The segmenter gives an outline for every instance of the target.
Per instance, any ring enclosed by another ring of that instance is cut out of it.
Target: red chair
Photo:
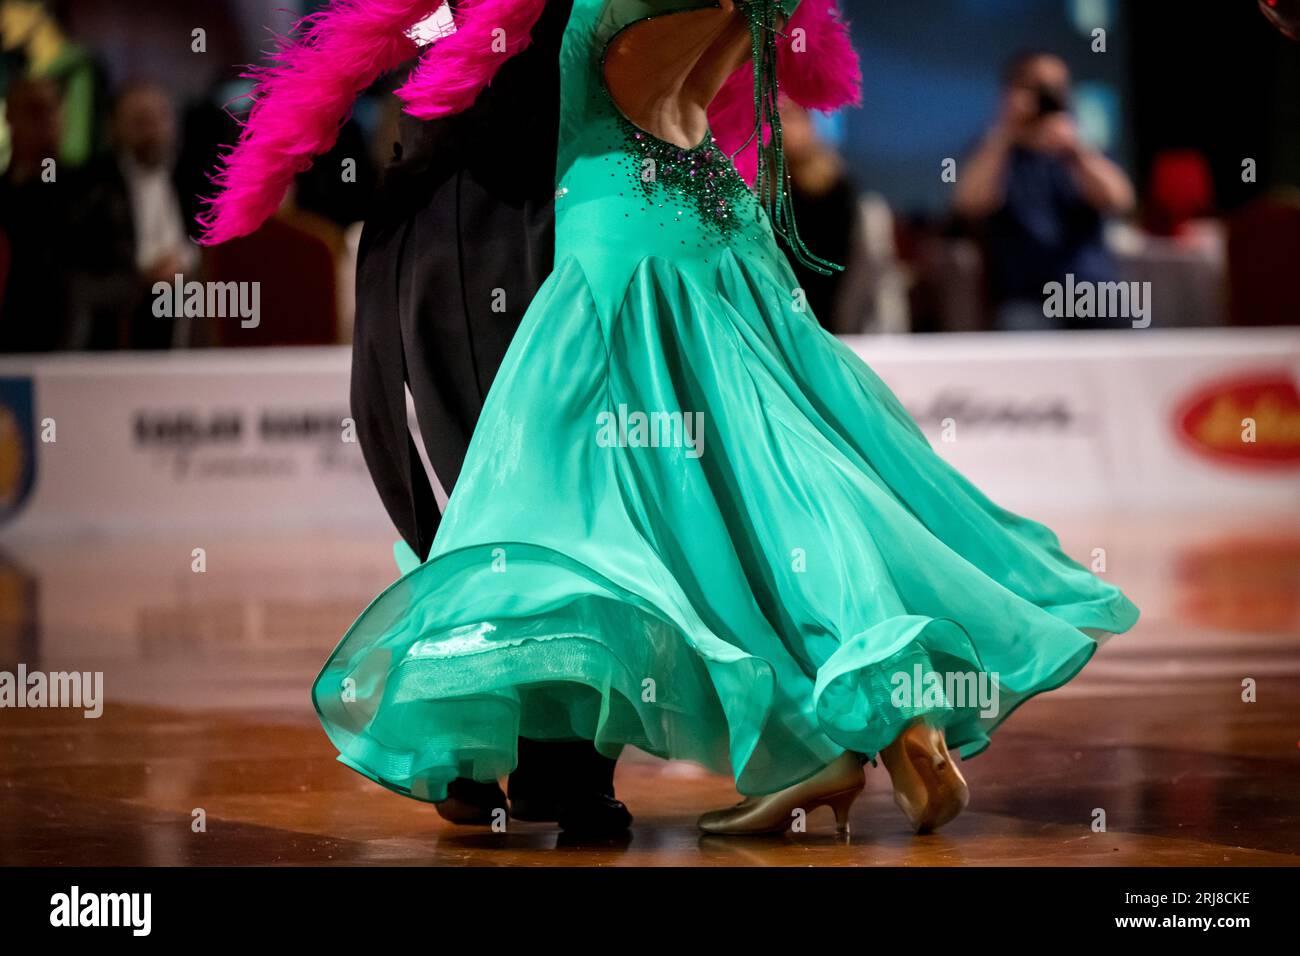
[[[260,324],[254,328],[243,328],[238,318],[212,319],[215,342],[224,346],[318,345],[338,342],[336,274],[337,251],[342,242],[331,244],[329,231],[302,219],[302,213],[274,217],[253,234],[207,250],[206,275],[211,282],[260,282]]]

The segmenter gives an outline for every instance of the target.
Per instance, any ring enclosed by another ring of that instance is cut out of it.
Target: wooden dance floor
[[[195,536],[27,545],[0,555],[0,669],[104,671],[106,706],[99,720],[68,710],[0,709],[0,863],[12,865],[340,864],[499,865],[1292,865],[1300,863],[1300,522],[1267,516],[1226,520],[1039,515],[1057,523],[1068,551],[1078,557],[1106,547],[1109,578],[1126,589],[1145,613],[1137,629],[1106,644],[1078,681],[1027,704],[998,731],[988,752],[963,765],[973,792],[969,811],[937,835],[914,837],[893,805],[885,771],[868,768],[868,792],[855,807],[850,838],[836,836],[828,809],[813,813],[805,834],[744,839],[704,838],[693,825],[700,811],[736,800],[727,779],[629,752],[618,768],[618,791],[637,818],[629,837],[615,842],[571,842],[546,825],[514,823],[503,833],[449,826],[428,806],[386,792],[337,763],[307,698],[310,680],[355,613],[393,577],[386,535],[229,537]],[[194,547],[207,549],[207,573],[190,570]],[[1257,701],[1242,701],[1245,678],[1255,681]],[[1105,811],[1105,833],[1092,829],[1097,809]]]

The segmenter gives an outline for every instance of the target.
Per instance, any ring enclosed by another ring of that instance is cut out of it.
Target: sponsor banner
[[[1300,467],[1300,400],[1295,377],[1285,368],[1259,368],[1207,383],[1186,398],[1174,414],[1175,432],[1189,449],[1213,462],[1238,467],[1247,471],[1273,468],[1289,471]],[[1253,432],[1254,441],[1244,441]]]
[[[1015,509],[1095,507],[1180,510],[1207,508],[1265,510],[1300,508],[1300,332],[1244,329],[1094,332],[851,340],[850,344],[896,392],[925,431],[935,449],[997,501]]]
[[[867,338],[845,340],[898,395],[938,452],[994,500],[1015,510],[1236,508],[1263,510],[1300,507],[1300,334],[1287,330],[1130,330],[1114,332]],[[306,526],[388,528],[348,420],[349,357],[346,348],[324,348],[0,359],[0,538],[53,532],[161,530],[179,527],[262,528]]]
[[[0,425],[0,470],[14,475],[0,478],[8,521],[0,527],[0,538],[23,533],[149,531],[186,527],[251,528],[286,526],[382,526],[387,521],[372,486],[349,420],[347,350],[324,349],[53,357],[22,364],[11,358],[0,363],[0,420],[18,424],[19,438],[6,438]],[[30,408],[23,408],[22,394],[32,395]]]

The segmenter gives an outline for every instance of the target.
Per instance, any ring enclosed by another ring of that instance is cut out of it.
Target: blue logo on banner
[[[32,382],[30,378],[0,378],[0,524],[11,518],[20,511],[34,484],[36,467],[35,426]]]

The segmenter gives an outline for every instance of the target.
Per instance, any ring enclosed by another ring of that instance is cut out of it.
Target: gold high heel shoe
[[[891,777],[895,801],[918,834],[931,832],[955,818],[969,803],[969,788],[947,748],[942,731],[918,720],[904,730],[880,755]]]
[[[809,779],[772,794],[749,797],[734,807],[706,812],[698,820],[699,827],[707,833],[732,835],[782,833],[793,824],[793,811],[801,809],[808,813],[819,806],[828,806],[834,811],[838,832],[847,833],[849,829],[849,810],[865,786],[861,756],[847,751]]]

